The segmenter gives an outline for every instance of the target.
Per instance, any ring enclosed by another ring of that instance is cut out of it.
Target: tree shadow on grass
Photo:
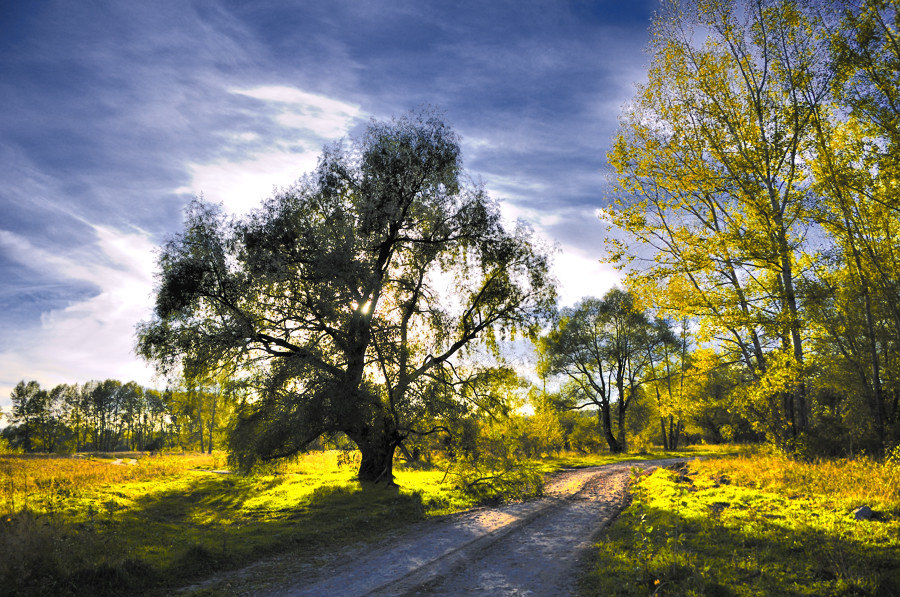
[[[591,569],[583,579],[582,589],[587,594],[620,595],[699,595],[722,596],[745,595],[900,595],[900,550],[897,546],[879,547],[813,528],[794,530],[779,523],[777,518],[753,515],[740,523],[724,523],[715,508],[706,519],[688,518],[672,510],[636,507],[626,511],[595,548],[591,561]],[[857,524],[881,524],[870,521]]]
[[[22,557],[16,566],[0,566],[0,586],[14,594],[77,594],[88,595],[161,594],[205,575],[246,565],[268,555],[289,550],[311,557],[349,543],[380,538],[387,532],[423,517],[422,495],[402,493],[396,488],[362,487],[355,483],[320,486],[294,500],[284,499],[273,507],[247,507],[263,491],[277,489],[281,478],[228,477],[199,477],[186,487],[142,495],[126,510],[105,512],[89,524],[36,525],[29,533],[40,530],[33,557]],[[62,540],[70,549],[53,549]]]

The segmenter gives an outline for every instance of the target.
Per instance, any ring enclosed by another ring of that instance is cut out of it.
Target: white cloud
[[[606,292],[614,286],[621,286],[621,278],[618,271],[608,264],[602,263],[595,257],[588,256],[578,249],[563,244],[559,253],[555,256],[552,271],[560,282],[559,297],[561,306],[571,306],[581,299],[588,296],[602,297]]]
[[[231,89],[232,93],[247,96],[274,104],[279,111],[276,119],[282,126],[310,131],[320,138],[329,139],[340,137],[346,134],[357,120],[363,115],[359,106],[285,86],[262,86],[249,89]]]
[[[189,193],[195,195],[202,193],[210,201],[223,203],[231,213],[242,214],[260,205],[261,201],[271,195],[274,187],[287,187],[294,183],[301,175],[316,168],[319,150],[293,151],[272,150],[238,161],[220,161],[204,164],[188,164],[193,182],[188,186],[177,189],[176,192]]]
[[[611,208],[597,208],[594,212],[594,216],[605,226],[609,226],[613,225],[613,220],[610,214],[611,212]]]
[[[567,219],[560,213],[538,211],[516,205],[509,201],[500,201],[501,216],[507,226],[520,219],[530,223],[539,239],[549,246],[555,246],[557,250],[553,257],[552,273],[559,282],[559,301],[562,306],[572,306],[579,300],[587,296],[602,297],[612,286],[621,286],[621,276],[617,270],[609,264],[603,263],[596,257],[568,242],[561,241],[550,234],[548,228],[564,223]],[[585,212],[584,218],[596,219],[597,213]]]
[[[6,403],[13,386],[21,379],[35,379],[46,386],[109,378],[152,384],[152,370],[133,354],[135,325],[150,316],[155,264],[154,244],[145,232],[138,230],[126,232],[103,226],[93,226],[97,241],[89,247],[66,254],[51,254],[10,231],[0,231],[0,244],[10,256],[35,269],[63,279],[90,283],[100,290],[94,297],[42,314],[40,328],[22,330],[16,334],[15,349],[0,352],[0,403]]]
[[[544,229],[555,226],[563,222],[563,217],[558,213],[550,211],[543,211],[527,208],[513,203],[509,201],[501,201],[500,206],[501,216],[505,222],[510,223],[514,222],[520,219],[530,223],[533,226],[540,231],[543,236],[548,236]]]
[[[209,200],[223,203],[231,213],[242,214],[259,205],[262,200],[270,196],[274,188],[288,187],[304,174],[313,170],[317,164],[322,142],[345,136],[364,115],[359,106],[285,86],[261,86],[247,89],[230,89],[231,93],[265,101],[269,110],[259,111],[259,130],[232,131],[227,136],[231,145],[222,148],[222,153],[231,157],[204,163],[190,163],[186,166],[191,175],[191,183],[175,192],[197,195],[201,193]],[[283,129],[266,144],[263,131],[269,130],[270,117]]]

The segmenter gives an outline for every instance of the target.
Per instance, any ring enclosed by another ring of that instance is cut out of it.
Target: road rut
[[[262,592],[266,595],[316,596],[327,595],[357,596],[412,595],[568,595],[573,594],[577,560],[598,533],[625,504],[629,474],[632,466],[643,470],[676,463],[677,459],[652,461],[636,461],[565,471],[555,476],[548,486],[546,497],[532,501],[470,511],[438,524],[426,525],[355,556],[352,560],[334,565],[290,584]]]

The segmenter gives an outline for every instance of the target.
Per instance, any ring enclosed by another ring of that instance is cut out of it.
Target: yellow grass
[[[867,458],[859,458],[852,460],[819,460],[809,463],[794,461],[783,456],[758,454],[718,460],[714,462],[695,462],[696,469],[702,474],[726,474],[737,484],[794,496],[814,495],[827,498],[834,506],[849,507],[868,505],[874,509],[900,511],[900,463],[880,462]]]
[[[125,460],[135,460],[138,464],[113,464],[118,458],[81,456],[70,457],[25,455],[0,455],[0,513],[8,514],[33,506],[36,502],[75,496],[81,492],[105,485],[149,480],[165,476],[179,474],[191,469],[213,467],[225,460],[221,454],[211,455],[202,454],[145,456],[132,454],[124,456]]]

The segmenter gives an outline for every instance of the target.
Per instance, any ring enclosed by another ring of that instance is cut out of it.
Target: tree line
[[[770,0],[694,1],[671,0],[665,3],[653,23],[649,75],[627,108],[609,160],[618,174],[616,202],[605,214],[615,231],[608,242],[611,255],[627,273],[627,282],[649,310],[688,324],[699,345],[714,351],[706,357],[711,372],[731,380],[727,407],[745,417],[759,434],[792,453],[837,453],[864,450],[878,454],[900,441],[900,280],[898,175],[900,171],[900,50],[898,4],[883,0],[807,3]]]
[[[0,435],[12,449],[28,452],[68,453],[86,451],[156,451],[167,449],[211,451],[223,445],[228,421],[234,409],[235,390],[226,384],[190,384],[183,387],[161,391],[142,387],[136,383],[109,379],[81,384],[60,384],[46,390],[36,381],[20,381],[10,394],[12,404],[6,415],[11,424],[0,431]]]

